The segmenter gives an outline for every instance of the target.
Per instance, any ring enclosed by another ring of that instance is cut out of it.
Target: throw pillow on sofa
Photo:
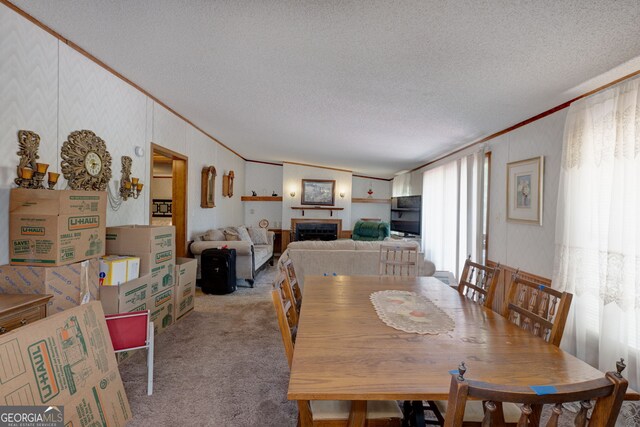
[[[230,241],[239,241],[240,239],[238,232],[234,227],[228,227],[224,229],[225,240]]]
[[[225,241],[226,239],[225,235],[222,230],[215,229],[213,229],[208,231],[204,234],[203,239],[203,240],[208,241]]]
[[[249,227],[247,230],[250,236],[251,240],[255,245],[259,245],[268,244],[267,230],[264,228]]]
[[[237,232],[240,240],[252,243],[252,240],[245,226],[238,226],[240,227],[236,227]]]

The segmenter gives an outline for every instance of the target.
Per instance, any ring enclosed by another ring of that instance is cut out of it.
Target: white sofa
[[[379,258],[381,241],[368,241],[337,240],[333,241],[311,241],[291,242],[278,262],[282,262],[290,258],[293,262],[300,285],[304,286],[304,275],[379,275]],[[424,253],[419,251],[418,258],[419,262],[417,275],[422,276],[432,276],[435,272],[435,265],[430,261],[424,259]]]
[[[212,248],[220,248],[226,246],[227,248],[236,250],[236,278],[246,280],[253,287],[254,280],[257,272],[262,267],[268,262],[273,266],[273,254],[275,233],[267,230],[267,244],[255,244],[251,241],[233,240],[207,240],[211,234],[211,230],[206,233],[196,236],[196,239],[189,246],[190,251],[198,261],[197,274],[197,278],[201,279],[201,255],[204,250]]]

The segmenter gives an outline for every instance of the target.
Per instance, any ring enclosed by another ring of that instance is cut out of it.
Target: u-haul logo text
[[[70,217],[68,220],[68,230],[82,230],[87,229],[98,228],[100,224],[99,223],[99,216],[83,216],[79,217]]]
[[[172,259],[173,256],[172,251],[163,251],[165,252],[160,252],[155,256],[156,260],[156,264],[158,264]]]
[[[158,307],[172,299],[172,290],[168,290],[164,292],[155,297],[155,306]]]
[[[43,227],[23,226],[21,228],[21,233],[22,235],[43,236],[45,235],[45,228]]]
[[[37,383],[42,402],[47,402],[57,395],[58,395],[60,390],[55,377],[48,346],[45,340],[41,340],[28,347],[29,356]]]

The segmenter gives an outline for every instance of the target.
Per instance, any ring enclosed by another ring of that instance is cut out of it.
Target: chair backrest
[[[601,427],[614,427],[629,383],[621,374],[625,367],[622,358],[616,365],[617,372],[607,372],[603,378],[579,383],[548,386],[544,393],[534,387],[516,386],[508,386],[464,379],[465,366],[463,362],[456,373],[452,374],[450,390],[444,427],[462,426],[467,398],[471,397],[483,401],[484,407],[484,419],[481,426],[504,426],[504,417],[501,410],[503,402],[521,404],[521,415],[517,425],[522,426],[536,425],[533,420],[538,419],[543,405],[554,404],[547,427],[558,426],[558,420],[562,413],[562,403],[580,402],[580,409],[575,417],[574,425],[582,427],[587,425]],[[587,418],[588,412],[592,407],[591,400],[597,400],[589,419]]]
[[[148,347],[150,331],[149,333],[150,311],[148,310],[143,311],[105,315],[107,326],[115,353],[120,352],[133,350]]]
[[[291,368],[294,350],[294,346],[298,323],[298,318],[295,307],[291,299],[287,294],[286,290],[287,286],[285,274],[280,273],[274,283],[274,288],[272,291],[272,296],[277,316],[278,323],[282,338],[289,367]],[[313,422],[313,418],[310,404],[308,400],[300,400],[297,402],[299,413],[299,418],[302,426],[310,426]]]
[[[513,323],[535,335],[554,345],[559,346],[564,330],[573,295],[566,292],[561,292],[543,284],[524,279],[515,274],[512,277],[507,296],[504,303],[502,315]]]
[[[413,277],[417,276],[418,264],[418,244],[414,242],[396,242],[386,241],[380,244],[379,261],[379,275],[390,276],[409,276]]]
[[[458,292],[471,300],[487,307],[491,308],[494,298],[500,272],[500,266],[490,267],[480,264],[471,261],[470,256],[465,262],[464,268],[458,284]]]
[[[294,303],[298,316],[301,308],[302,300],[302,294],[297,277],[293,262],[290,258],[282,264],[281,270],[284,276],[286,286],[285,291],[290,300]]]
[[[276,312],[279,327],[282,337],[289,366],[291,366],[293,356],[295,337],[297,332],[298,318],[295,306],[285,290],[286,286],[284,275],[279,275],[274,283],[274,287],[272,291],[272,297]]]

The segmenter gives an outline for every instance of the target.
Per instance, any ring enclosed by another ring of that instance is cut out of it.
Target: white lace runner
[[[447,332],[453,330],[455,326],[455,322],[450,316],[438,307],[430,300],[424,296],[420,296],[413,292],[394,290],[387,290],[375,292],[370,295],[370,299],[374,307],[379,318],[387,325],[395,329],[410,333],[427,334],[438,334]]]

